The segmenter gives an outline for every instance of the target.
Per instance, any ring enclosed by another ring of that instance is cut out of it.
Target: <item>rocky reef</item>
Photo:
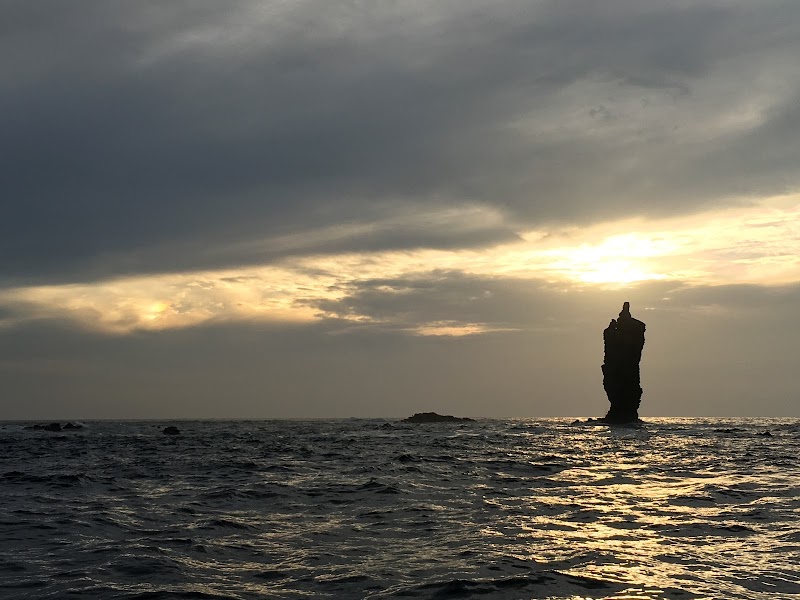
[[[440,423],[463,422],[474,422],[474,419],[463,417],[457,417],[449,415],[443,415],[433,412],[424,412],[422,413],[416,413],[412,416],[404,419],[400,422],[409,423]]]
[[[640,384],[640,362],[645,339],[645,323],[631,316],[629,302],[625,302],[617,319],[612,319],[603,333],[604,342],[603,385],[610,404],[609,411],[601,421],[616,424],[635,422],[639,420],[638,412],[643,391]]]
[[[36,424],[29,426],[25,426],[24,429],[40,430],[44,431],[57,432],[82,429],[83,425],[79,423],[68,422],[63,426],[58,422],[54,422],[47,424]]]

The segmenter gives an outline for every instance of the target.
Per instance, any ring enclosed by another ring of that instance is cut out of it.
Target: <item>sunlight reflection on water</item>
[[[182,422],[177,439],[160,434],[164,423],[98,422],[66,435],[24,430],[17,424],[0,425],[0,449],[6,456],[0,473],[0,593],[16,598],[43,598],[75,593],[84,598],[304,598],[465,597],[582,599],[731,598],[791,598],[800,592],[800,579],[796,570],[800,532],[800,471],[796,454],[800,425],[794,420],[651,419],[644,427],[571,426],[568,420],[487,420],[472,424],[414,426],[370,420],[312,421]]]

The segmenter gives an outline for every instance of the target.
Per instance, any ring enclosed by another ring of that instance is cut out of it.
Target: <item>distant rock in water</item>
[[[61,432],[62,430],[60,423],[54,422],[46,425],[44,424],[33,424],[35,425],[25,427],[25,429],[40,430],[54,432]]]
[[[422,413],[416,413],[412,416],[404,419],[400,422],[409,423],[439,423],[462,422],[473,422],[476,420],[465,417],[457,417],[449,415],[440,415],[434,412],[424,412]]]
[[[603,333],[605,354],[602,367],[604,388],[610,403],[610,409],[602,421],[608,423],[631,423],[639,420],[638,411],[643,391],[640,385],[640,372],[639,365],[645,340],[645,324],[631,316],[629,302],[625,302],[618,318],[612,319]]]
[[[53,422],[48,424],[36,424],[29,426],[25,426],[24,429],[57,432],[65,431],[83,429],[83,424],[68,422],[63,426],[58,422]]]
[[[163,429],[163,433],[166,435],[180,435],[180,431],[177,427],[173,426],[169,426]]]

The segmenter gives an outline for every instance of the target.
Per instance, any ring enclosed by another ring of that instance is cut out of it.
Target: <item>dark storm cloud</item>
[[[795,3],[678,2],[591,1],[391,3],[296,2],[289,5],[255,2],[127,2],[33,3],[22,0],[3,4],[0,62],[4,73],[0,98],[0,157],[3,167],[3,217],[0,221],[1,276],[9,282],[86,279],[124,273],[178,270],[262,262],[289,253],[391,248],[478,246],[510,238],[514,229],[550,221],[585,221],[633,213],[654,214],[691,210],[731,193],[783,191],[797,186],[795,85],[763,86],[769,111],[752,127],[696,139],[681,137],[685,131],[758,92],[760,81],[728,98],[727,88],[770,68],[775,80],[790,72],[798,50],[800,6]],[[362,232],[336,244],[314,243],[315,230],[333,225],[380,223],[395,212],[422,212],[463,205],[492,207],[507,223],[459,232],[446,225],[420,233],[403,229]],[[259,241],[295,231],[307,232],[309,244],[265,251]]]

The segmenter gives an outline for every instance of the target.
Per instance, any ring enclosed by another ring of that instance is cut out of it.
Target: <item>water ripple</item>
[[[800,465],[796,454],[800,423],[789,419],[653,419],[640,428],[578,427],[565,420],[485,420],[473,424],[413,426],[372,420],[207,422],[87,422],[83,429],[64,434],[27,430],[12,422],[0,425],[0,596],[11,598],[292,598],[638,598],[791,598],[800,593],[796,564],[800,530]],[[163,436],[162,429],[171,423],[181,429],[181,436]]]

